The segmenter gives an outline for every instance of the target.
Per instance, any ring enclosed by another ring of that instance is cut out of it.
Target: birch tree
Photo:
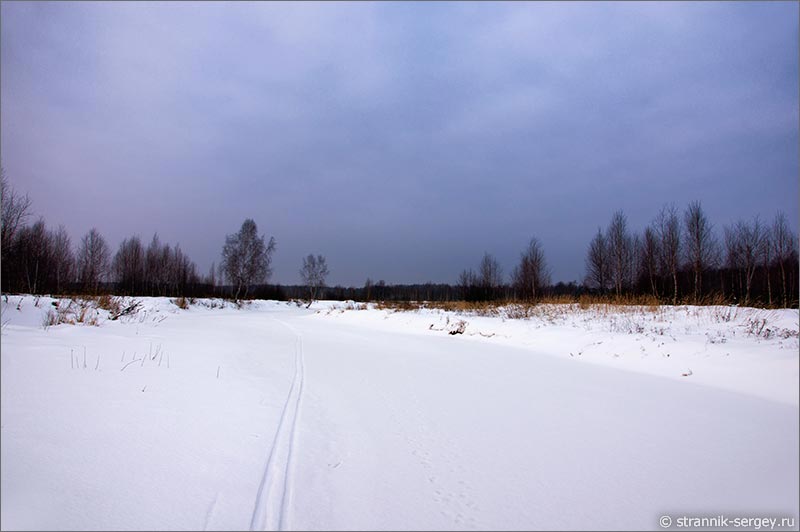
[[[684,214],[684,221],[686,240],[685,248],[687,261],[693,274],[694,302],[698,303],[702,295],[702,282],[704,273],[715,262],[716,250],[716,243],[713,236],[712,227],[703,210],[700,202],[697,201],[689,204]]]
[[[586,282],[590,287],[598,289],[601,293],[605,291],[608,285],[609,279],[609,268],[608,249],[606,237],[599,227],[597,233],[591,242],[587,252],[586,265],[587,272],[586,277]]]
[[[313,254],[310,254],[303,259],[303,264],[300,270],[300,275],[303,282],[307,287],[309,292],[309,299],[307,309],[316,298],[320,289],[325,286],[325,280],[329,272],[325,257],[321,255],[314,256]]]
[[[96,294],[99,288],[99,284],[104,281],[109,270],[109,258],[110,254],[108,246],[105,240],[96,228],[92,228],[82,239],[77,259],[78,260],[79,278],[85,290],[88,290]]]
[[[606,239],[608,247],[608,256],[610,259],[610,270],[611,278],[617,297],[621,295],[623,291],[627,289],[630,284],[632,273],[632,251],[633,243],[632,238],[627,228],[627,219],[622,211],[617,211],[613,215],[607,231]]]
[[[677,305],[678,293],[678,286],[677,275],[680,262],[681,229],[675,206],[663,207],[656,220],[656,225],[660,242],[660,248],[661,254],[660,258],[661,268],[665,274],[669,276],[672,281],[673,293],[672,301],[673,305]]]
[[[238,301],[240,295],[245,298],[251,285],[264,282],[271,274],[271,257],[276,247],[275,239],[271,237],[268,244],[265,244],[264,235],[259,235],[256,223],[251,219],[245,219],[238,233],[227,236],[223,249],[221,266],[225,276],[235,287],[234,299]]]
[[[534,237],[531,240],[526,250],[521,254],[519,264],[514,270],[512,274],[513,283],[518,295],[520,298],[533,301],[542,296],[543,288],[547,286],[550,281],[549,274],[543,249],[538,239]]]
[[[797,253],[796,248],[797,237],[790,229],[787,221],[786,216],[783,212],[777,212],[771,228],[771,242],[773,254],[773,260],[778,264],[781,280],[782,303],[784,308],[788,308],[789,304],[787,285],[787,269],[790,265],[792,257]]]

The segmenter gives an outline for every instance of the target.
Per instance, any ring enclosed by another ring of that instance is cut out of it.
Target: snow
[[[184,311],[168,298],[142,298],[138,313],[115,320],[102,308],[86,312],[98,325],[42,325],[54,299],[11,295],[2,303],[0,525],[4,529],[504,529],[657,529],[659,515],[709,515],[798,516],[798,311],[721,307],[661,307],[657,309],[550,305],[528,311],[506,306],[488,316],[428,308],[404,313],[351,303],[320,302],[307,309],[288,303],[257,301],[239,308],[218,300],[199,300]]]
[[[413,312],[381,311],[357,312],[364,304],[327,302],[319,312],[350,325],[368,326],[377,330],[389,332],[401,328],[426,334],[430,331],[451,334],[459,329],[466,339],[523,348],[536,352],[686,381],[684,374],[690,374],[692,383],[708,385],[798,406],[798,382],[800,375],[798,360],[798,311],[794,309],[771,310],[725,306],[640,307],[634,306],[594,305],[583,309],[577,305],[542,305],[535,307],[508,306],[496,308],[490,316],[449,312],[434,308],[425,308]]]

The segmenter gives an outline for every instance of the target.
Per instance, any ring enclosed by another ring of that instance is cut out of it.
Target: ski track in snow
[[[461,336],[433,328],[463,315],[432,310],[390,313],[370,307],[361,312],[338,311],[332,301],[305,310],[288,303],[256,302],[237,309],[207,300],[183,312],[169,298],[144,298],[141,316],[91,327],[64,324],[43,329],[42,318],[56,300],[42,297],[38,306],[27,298],[22,310],[2,306],[11,321],[2,333],[2,529],[145,530],[172,529],[326,530],[656,529],[659,514],[716,515],[739,508],[739,515],[798,515],[797,310],[666,307],[651,314],[562,306],[525,320],[466,315],[470,325]],[[162,367],[147,349],[149,342],[165,345]],[[778,332],[760,336],[750,330],[754,325]],[[131,511],[128,493],[137,493],[138,507]],[[94,511],[82,511],[88,500]]]
[[[279,423],[257,494],[250,525],[250,530],[284,530],[288,528],[288,520],[287,509],[292,499],[292,485],[290,481],[293,450],[296,445],[296,429],[298,421],[304,381],[304,364],[302,344],[302,337],[296,329],[284,321],[275,319],[279,323],[291,331],[295,336],[295,371],[292,383],[283,408]]]
[[[213,500],[209,506],[207,513],[205,518],[203,530],[205,531],[214,529],[211,525],[211,523],[214,518],[219,497],[219,492],[216,492]]]

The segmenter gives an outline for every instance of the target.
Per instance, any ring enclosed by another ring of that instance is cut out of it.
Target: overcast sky
[[[455,282],[461,268],[476,267],[484,251],[494,254],[509,273],[531,236],[540,238],[556,282],[583,279],[585,250],[596,229],[622,208],[633,230],[641,230],[666,202],[683,209],[689,201],[700,199],[716,228],[758,214],[769,220],[782,209],[798,231],[798,2],[743,3],[472,3],[312,3],[2,2],[2,164],[14,188],[30,194],[35,212],[51,226],[65,225],[75,241],[95,225],[115,250],[122,238],[138,233],[146,243],[157,230],[163,242],[179,243],[204,273],[219,257],[224,238],[249,217],[278,242],[272,282],[297,283],[301,257],[312,252],[328,256],[331,284],[362,285],[367,277],[392,283]]]

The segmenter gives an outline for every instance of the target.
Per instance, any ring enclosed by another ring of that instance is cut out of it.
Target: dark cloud
[[[779,208],[798,219],[798,4],[794,3],[234,3],[11,2],[2,4],[2,163],[16,187],[29,192],[36,208],[51,225],[65,224],[75,239],[96,225],[114,245],[133,232],[180,244],[204,272],[218,256],[226,233],[235,232],[245,217],[254,217],[262,231],[278,239],[274,281],[295,283],[303,254],[327,254],[333,283],[361,284],[368,276],[393,282],[454,281],[460,268],[476,265],[483,251],[494,252],[508,271],[532,235],[541,239],[556,280],[581,279],[587,241],[615,210],[624,208],[634,229],[642,228],[665,202],[680,206],[699,198],[717,226],[757,214],[770,218]]]

